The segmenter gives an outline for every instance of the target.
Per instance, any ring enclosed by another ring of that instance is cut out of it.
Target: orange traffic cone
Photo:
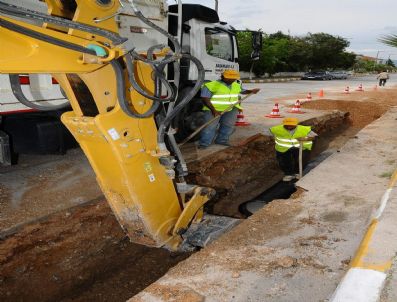
[[[272,118],[280,118],[284,117],[280,115],[279,107],[278,103],[275,103],[275,104],[270,114],[265,116],[265,117]]]
[[[321,89],[318,94],[319,97],[324,97],[324,93],[323,89]]]
[[[357,91],[364,92],[364,90],[362,85],[360,82],[360,84],[356,90]]]
[[[350,90],[349,86],[347,86],[344,91],[344,94],[350,94]]]
[[[248,126],[251,124],[245,120],[245,115],[244,117],[243,111],[239,111],[237,115],[237,120],[235,124],[235,126]]]
[[[312,94],[313,93],[309,92],[306,98],[306,101],[312,101]]]
[[[295,103],[294,107],[292,108],[293,109],[287,112],[297,114],[302,114],[306,112],[301,111],[301,104],[299,100],[298,99]]]

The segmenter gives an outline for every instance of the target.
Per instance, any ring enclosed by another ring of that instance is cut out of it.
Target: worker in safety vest
[[[275,139],[276,156],[281,169],[285,174],[283,181],[290,181],[298,177],[299,177],[299,152],[300,142],[303,142],[303,167],[307,162],[310,155],[310,150],[312,149],[313,141],[317,134],[311,130],[311,126],[306,126],[298,125],[298,119],[294,118],[285,118],[282,125],[275,126],[270,128],[271,133]]]
[[[215,138],[215,143],[221,145],[230,146],[229,139],[230,135],[233,133],[238,111],[242,109],[238,103],[240,94],[258,93],[259,89],[246,90],[242,89],[241,83],[239,82],[240,76],[239,72],[235,70],[225,70],[222,75],[220,80],[209,82],[203,85],[201,92],[201,97],[205,105],[203,108],[204,112],[204,122],[208,122],[216,116],[227,110],[219,119],[210,124],[202,130],[199,143],[199,148],[207,148],[213,141]],[[236,105],[232,108],[230,108],[232,104]]]

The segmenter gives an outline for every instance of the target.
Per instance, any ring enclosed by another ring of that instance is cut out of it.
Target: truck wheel
[[[179,142],[186,138],[198,128],[205,123],[205,122],[202,110],[203,105],[202,101],[199,96],[197,96],[191,100],[188,106],[184,107],[175,118],[173,122],[173,127],[178,130],[175,136],[177,142]],[[177,103],[177,105],[192,88],[190,86],[182,89],[179,93]]]

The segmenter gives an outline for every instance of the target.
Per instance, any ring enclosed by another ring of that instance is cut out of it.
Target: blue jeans
[[[237,118],[238,108],[234,108],[230,111],[225,113],[218,119],[204,128],[201,132],[199,144],[201,146],[208,147],[212,142],[216,136],[215,143],[218,144],[228,144],[230,135],[233,133],[235,125]],[[211,111],[204,111],[204,119],[206,123],[214,117]]]

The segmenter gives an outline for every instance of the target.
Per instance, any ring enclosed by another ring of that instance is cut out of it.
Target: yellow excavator
[[[61,120],[75,137],[88,159],[96,174],[98,182],[120,224],[133,242],[156,247],[165,247],[172,250],[180,249],[189,230],[203,219],[203,205],[215,194],[213,189],[186,184],[184,177],[186,173],[185,169],[178,169],[180,152],[175,141],[170,125],[175,117],[199,91],[203,82],[205,70],[198,59],[181,51],[180,43],[163,29],[153,23],[140,12],[132,0],[45,0],[48,7],[48,14],[31,10],[0,1],[0,73],[9,74],[14,95],[22,102],[28,102],[15,79],[20,74],[50,73],[57,80],[70,102],[72,111],[63,113]],[[143,53],[136,52],[133,47],[127,48],[123,46],[126,39],[119,35],[115,17],[121,5],[128,6],[142,22],[166,36],[171,43],[170,47],[155,45]],[[189,92],[176,102],[181,59],[197,66],[197,80]],[[165,68],[172,64],[173,82],[166,81]],[[157,115],[160,107],[164,114]],[[167,91],[165,96],[160,91]]]

